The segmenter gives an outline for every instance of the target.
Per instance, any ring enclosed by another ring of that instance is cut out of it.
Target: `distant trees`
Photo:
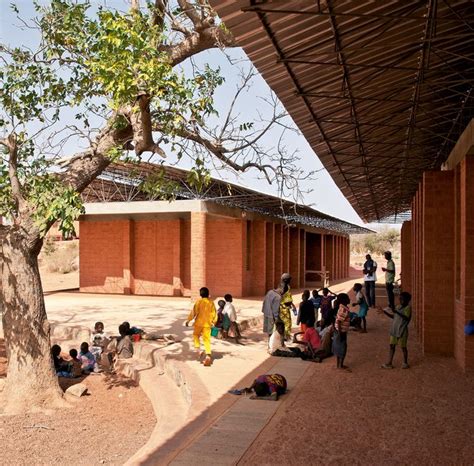
[[[398,251],[400,244],[400,231],[394,228],[385,228],[379,232],[362,235],[355,235],[351,237],[351,252],[358,254],[362,254],[371,253],[381,255],[387,250]]]

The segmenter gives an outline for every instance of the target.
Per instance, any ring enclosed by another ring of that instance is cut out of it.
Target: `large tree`
[[[219,120],[214,107],[214,91],[223,82],[219,71],[208,66],[191,67],[192,73],[185,73],[181,64],[204,50],[234,46],[233,38],[205,0],[158,0],[141,4],[134,0],[126,11],[93,6],[87,1],[51,0],[47,6],[36,5],[36,16],[29,23],[12,4],[24,28],[38,39],[36,48],[0,45],[0,76],[2,83],[0,94],[0,145],[3,149],[0,160],[0,214],[8,220],[0,229],[3,324],[8,360],[7,382],[4,391],[7,414],[63,405],[62,394],[51,366],[49,329],[38,264],[44,236],[55,221],[64,232],[72,231],[74,221],[82,211],[81,193],[111,162],[123,159],[165,156],[165,149],[178,151],[178,158],[188,156],[195,160],[198,174],[203,172],[204,160],[213,160],[236,171],[256,170],[271,182],[276,181],[290,189],[297,187],[299,171],[295,169],[295,158],[277,144],[271,154],[262,147],[263,137],[274,124],[283,126],[283,115],[274,99],[268,102],[274,110],[257,125],[240,121],[232,113],[237,98],[250,81],[252,75],[246,75],[234,99],[230,99],[229,112]],[[72,146],[83,148],[76,153],[64,154]]]

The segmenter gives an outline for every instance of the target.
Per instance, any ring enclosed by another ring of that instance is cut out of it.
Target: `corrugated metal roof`
[[[474,116],[472,85],[474,81],[474,2],[465,0],[383,1],[337,0],[329,1],[211,0],[212,5],[265,79],[278,96],[336,183],[364,221],[375,221],[408,211],[423,171],[440,168],[468,121]]]
[[[171,166],[146,163],[117,163],[110,164],[98,178],[91,183],[82,194],[83,201],[87,203],[100,202],[128,202],[160,199],[163,194],[160,190],[152,194],[145,192],[142,188],[142,184],[154,174],[160,173],[161,179],[165,181],[173,181],[173,193],[177,199],[196,199],[207,200],[231,207],[235,207],[243,210],[277,218],[291,224],[298,224],[310,226],[328,231],[349,234],[367,233],[373,231],[362,227],[336,218],[306,206],[220,180],[214,178],[202,191],[198,190],[187,181],[188,171]]]

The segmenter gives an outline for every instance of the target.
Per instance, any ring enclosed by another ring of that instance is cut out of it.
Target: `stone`
[[[0,392],[3,391],[3,390],[5,386],[5,378],[0,378]]]
[[[73,385],[66,390],[66,393],[77,397],[81,397],[87,393],[87,387],[83,384],[80,383],[78,384]]]

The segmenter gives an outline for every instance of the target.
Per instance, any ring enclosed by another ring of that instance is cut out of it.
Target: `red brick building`
[[[283,272],[289,271],[293,278],[293,288],[316,286],[325,272],[332,281],[347,277],[349,272],[349,233],[365,230],[303,206],[296,206],[301,210],[300,214],[282,218],[280,199],[214,180],[214,186],[235,190],[235,198],[227,196],[225,205],[218,198],[205,200],[146,201],[86,203],[86,214],[80,218],[80,290],[84,292],[171,296],[195,296],[201,286],[208,286],[214,296],[230,293],[237,297],[263,294],[278,283]],[[243,197],[247,199],[248,206],[236,207],[231,205]],[[167,169],[175,175],[185,175],[184,171]],[[286,209],[295,209],[288,201]]]

